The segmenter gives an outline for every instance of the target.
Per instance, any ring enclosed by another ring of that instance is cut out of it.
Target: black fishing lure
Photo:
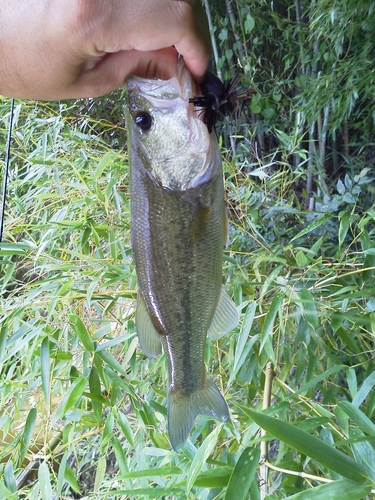
[[[243,87],[237,88],[240,78],[240,76],[224,84],[215,74],[208,72],[200,87],[203,96],[195,96],[188,101],[196,106],[202,108],[203,120],[207,127],[210,133],[214,128],[221,115],[222,116],[228,115],[233,113],[239,101],[248,99],[253,91],[250,87]]]

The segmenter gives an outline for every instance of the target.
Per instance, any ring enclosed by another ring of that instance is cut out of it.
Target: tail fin
[[[168,431],[171,444],[175,451],[179,451],[186,441],[193,425],[196,417],[200,414],[210,415],[225,422],[229,420],[229,411],[225,400],[218,389],[212,381],[207,377],[203,386],[191,393],[185,394],[180,391],[175,389],[171,389],[168,396]]]

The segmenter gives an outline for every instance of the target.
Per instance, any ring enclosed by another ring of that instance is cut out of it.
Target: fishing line
[[[10,117],[8,134],[6,147],[5,158],[5,168],[3,181],[2,200],[1,206],[0,229],[0,243],[2,242],[3,230],[4,226],[5,210],[7,190],[8,179],[9,175],[10,149],[12,137],[13,120],[14,112],[14,99],[11,99]]]

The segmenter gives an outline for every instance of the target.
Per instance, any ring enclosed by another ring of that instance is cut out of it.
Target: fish
[[[127,93],[125,108],[130,169],[131,237],[132,249],[138,284],[136,314],[136,327],[140,345],[145,355],[152,359],[164,350],[168,366],[167,424],[171,446],[177,452],[183,447],[198,415],[205,414],[226,423],[230,417],[227,404],[222,394],[206,373],[204,355],[207,335],[217,340],[237,326],[240,317],[234,303],[222,286],[222,256],[227,230],[223,177],[220,150],[215,132],[209,133],[206,125],[189,101],[199,90],[182,58],[177,63],[175,76],[167,80],[150,80],[131,75],[126,79]]]

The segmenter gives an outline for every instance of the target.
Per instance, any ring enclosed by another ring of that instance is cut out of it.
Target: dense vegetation
[[[375,369],[374,358],[375,312],[374,108],[375,82],[375,7],[371,0],[223,1],[205,2],[210,13],[215,54],[212,67],[226,79],[242,74],[242,84],[253,86],[252,96],[235,117],[218,127],[222,148],[227,200],[231,219],[230,245],[224,254],[223,281],[242,314],[238,329],[218,342],[207,344],[206,364],[230,404],[232,422],[224,425],[200,416],[182,453],[171,452],[166,431],[166,366],[164,356],[149,362],[138,347],[134,318],[136,280],[131,255],[126,135],[122,118],[123,91],[101,99],[64,103],[16,102],[4,236],[0,248],[0,498],[50,499],[55,498],[117,499],[124,498],[255,499],[274,498],[351,500],[375,497]],[[10,100],[0,98],[2,161],[10,115]]]

